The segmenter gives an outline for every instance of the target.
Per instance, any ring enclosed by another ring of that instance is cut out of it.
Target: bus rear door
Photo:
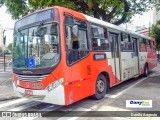
[[[139,60],[138,55],[139,57],[138,50],[138,45],[137,38],[133,38],[132,36],[133,45],[133,49],[134,59],[133,57],[134,61],[134,75],[140,74],[139,73]]]

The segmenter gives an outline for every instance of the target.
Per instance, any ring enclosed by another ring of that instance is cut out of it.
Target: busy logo
[[[152,108],[152,100],[126,100],[126,107],[135,108]]]

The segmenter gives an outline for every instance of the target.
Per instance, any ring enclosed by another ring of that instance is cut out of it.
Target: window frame
[[[123,52],[133,52],[134,50],[133,46],[133,42],[131,38],[131,34],[123,32],[121,32],[121,36],[120,34],[121,38],[120,45],[120,51]],[[129,44],[130,45],[131,43],[131,47],[132,49],[125,49],[126,48],[126,45],[127,44]],[[125,45],[123,45],[124,46],[125,46],[125,48],[123,50],[122,47],[122,43],[124,43]],[[126,39],[127,37],[127,42],[126,40],[125,38],[124,40],[124,34]]]
[[[88,22],[83,20],[81,20],[77,18],[72,18],[78,21],[82,21],[86,23],[86,29],[84,28],[79,28],[78,26],[78,31],[80,29],[85,31],[86,32],[87,50],[84,50],[87,52],[86,56],[85,56],[81,58],[79,56],[79,59],[73,62],[69,63],[68,61],[68,57],[67,56],[68,56],[68,52],[71,51],[78,51],[76,52],[85,51],[81,49],[73,49],[73,47],[72,45],[72,49],[68,49],[67,46],[66,42],[67,44],[66,37],[66,27],[70,27],[70,32],[72,32],[72,26],[73,25],[67,24],[66,25],[66,21],[67,15],[64,20],[64,34],[65,38],[64,36],[64,41],[65,45],[64,43],[66,53],[66,63],[68,67],[69,65],[69,67],[77,63],[78,62],[79,62],[84,59],[90,55],[90,51],[89,48],[90,50],[89,42],[89,38],[88,31],[89,33],[88,28]],[[72,40],[72,33],[71,34],[71,42]]]
[[[91,34],[90,35],[91,39],[90,37],[91,41],[91,47],[93,52],[110,52],[111,51],[111,47],[110,44],[111,46],[109,39],[109,38],[105,38],[105,34],[104,33],[106,29],[107,37],[108,37],[109,33],[108,34],[108,29],[106,27],[91,23],[90,25],[91,27]],[[98,39],[100,39],[100,42],[101,46],[97,46],[99,47],[97,48],[102,47],[102,43],[101,40],[108,40],[108,44],[106,45],[110,45],[109,46],[107,50],[102,49],[104,50],[99,49],[95,50],[93,46],[93,38],[97,39],[97,45],[98,43]],[[99,35],[97,36],[93,36],[92,33],[92,26],[97,27],[99,30],[99,28],[102,29],[103,29],[103,33],[102,36],[99,36],[101,34],[97,34]]]

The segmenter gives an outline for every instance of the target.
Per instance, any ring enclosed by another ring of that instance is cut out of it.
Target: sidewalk
[[[5,71],[4,72],[4,68],[0,67],[0,75],[1,73],[12,72],[12,68],[10,67],[5,67]]]
[[[18,98],[14,92],[13,90],[12,81],[12,72],[10,71],[0,71],[0,92],[1,90],[0,95],[0,101],[3,101],[13,99]]]

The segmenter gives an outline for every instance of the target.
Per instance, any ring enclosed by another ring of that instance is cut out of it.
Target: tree
[[[160,19],[159,22],[158,20],[156,24],[152,26],[152,29],[150,35],[151,37],[155,38],[156,42],[156,48],[159,49],[160,47]]]
[[[3,4],[2,0],[0,0],[0,8]]]
[[[2,48],[0,46],[0,54],[2,52]]]
[[[141,14],[145,11],[149,10],[149,9],[151,5],[151,0],[0,0],[8,8],[8,12],[11,14],[13,19],[17,19],[25,15],[38,9],[41,9],[46,7],[53,6],[57,5],[62,6],[76,10],[85,14],[87,14],[103,20],[114,24],[119,25],[123,23],[129,22],[134,15],[137,14]]]
[[[8,50],[12,52],[12,44],[11,42],[8,46]]]

